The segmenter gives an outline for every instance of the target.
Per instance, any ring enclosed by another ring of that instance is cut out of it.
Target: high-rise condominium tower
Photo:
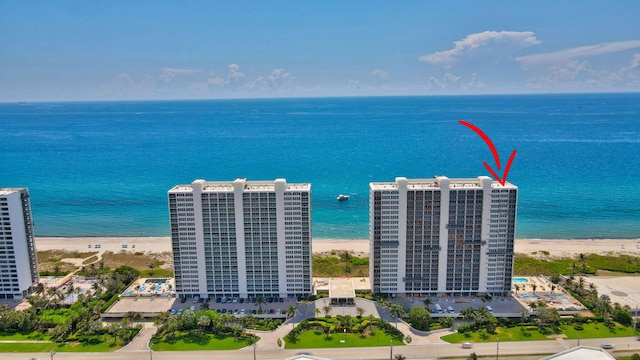
[[[24,188],[0,188],[0,299],[23,299],[31,294],[39,279],[33,229],[33,224],[28,190]]]
[[[512,272],[517,200],[517,187],[509,183],[504,186],[483,175],[474,179],[452,179],[442,176],[438,176],[433,179],[409,179],[398,177],[395,182],[370,184],[370,274],[373,292],[382,294],[425,295],[504,295],[510,293]]]
[[[284,297],[310,294],[312,283],[311,260],[311,197],[310,184],[287,184],[285,178],[272,181],[248,181],[244,179],[238,179],[232,182],[212,182],[197,180],[189,185],[177,185],[168,192],[176,290],[181,297],[254,296]]]

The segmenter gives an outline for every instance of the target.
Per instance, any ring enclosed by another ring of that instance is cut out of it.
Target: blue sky
[[[60,101],[334,96],[478,94],[640,91],[640,1],[393,1],[18,1],[0,0],[0,101]]]

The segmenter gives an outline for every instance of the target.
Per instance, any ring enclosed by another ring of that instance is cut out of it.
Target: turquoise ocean
[[[37,236],[168,236],[167,191],[176,184],[186,184],[198,179],[230,181],[242,177],[251,180],[272,180],[283,176],[289,182],[311,182],[313,234],[316,238],[368,238],[368,183],[393,180],[398,176],[429,179],[434,176],[471,177],[489,174],[482,164],[483,160],[495,167],[491,151],[479,136],[457,122],[462,119],[472,123],[489,135],[500,153],[503,167],[513,149],[518,150],[507,180],[519,187],[517,238],[640,238],[640,94],[587,94],[419,97],[377,97],[127,102],[38,103],[0,103],[0,187],[29,187]],[[337,194],[350,194],[349,201],[335,201]]]

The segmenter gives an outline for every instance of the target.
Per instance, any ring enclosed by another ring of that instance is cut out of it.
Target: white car
[[[468,342],[466,342],[461,345],[461,347],[464,349],[468,349],[472,348],[472,343]]]

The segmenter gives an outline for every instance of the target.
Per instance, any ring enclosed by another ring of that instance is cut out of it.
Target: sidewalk
[[[115,352],[149,352],[149,342],[151,338],[157,331],[157,327],[152,323],[143,323],[143,328],[127,345],[120,349]]]

